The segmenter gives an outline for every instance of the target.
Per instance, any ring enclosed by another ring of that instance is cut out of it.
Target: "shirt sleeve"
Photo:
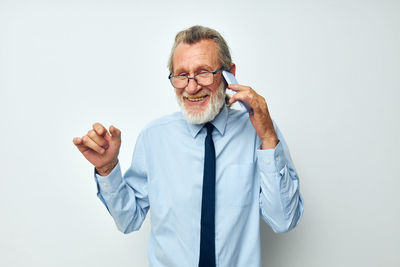
[[[148,191],[147,184],[147,177],[144,145],[142,135],[139,135],[134,151],[130,168],[127,171],[123,177],[119,163],[115,166],[111,173],[107,176],[101,176],[95,172],[95,179],[98,191],[97,195],[106,207],[113,218],[119,230],[124,233],[127,233],[138,230],[141,226],[149,209]]]
[[[260,212],[262,217],[271,227],[274,231],[279,233],[288,231],[295,227],[299,222],[303,212],[303,201],[299,189],[299,179],[291,159],[287,145],[283,137],[275,123],[274,126],[278,136],[279,141],[277,145],[274,149],[261,150],[257,149],[257,166],[260,183]]]

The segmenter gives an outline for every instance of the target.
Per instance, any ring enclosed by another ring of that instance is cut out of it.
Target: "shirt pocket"
[[[244,164],[230,164],[226,166],[223,170],[221,174],[221,178],[219,182],[220,186],[220,193],[219,193],[222,206],[229,206],[244,207],[249,205],[252,201],[254,197],[254,190],[255,180],[254,173],[255,163],[248,163]]]

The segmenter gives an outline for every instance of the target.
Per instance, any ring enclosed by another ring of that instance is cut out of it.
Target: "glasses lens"
[[[197,75],[196,74],[196,79],[198,83],[199,84],[203,86],[207,86],[213,83],[213,73],[207,72],[203,73],[201,73]]]
[[[185,76],[175,76],[177,77],[172,77],[171,80],[172,85],[176,88],[179,89],[186,87],[187,83],[187,77]]]

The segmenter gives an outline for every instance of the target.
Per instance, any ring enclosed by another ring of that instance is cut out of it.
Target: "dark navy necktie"
[[[203,182],[202,197],[201,220],[200,250],[199,267],[216,267],[215,250],[215,172],[216,168],[215,159],[215,152],[214,143],[212,137],[212,132],[214,127],[210,122],[205,125],[207,129],[207,135],[205,141],[205,152],[204,165]]]

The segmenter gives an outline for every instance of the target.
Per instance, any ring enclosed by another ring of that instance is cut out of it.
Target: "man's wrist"
[[[118,163],[118,159],[116,159],[114,160],[108,164],[105,165],[99,168],[96,167],[96,169],[97,173],[101,176],[108,176],[112,171]]]
[[[266,149],[275,149],[276,145],[278,144],[279,140],[276,136],[268,138],[262,140],[262,142],[261,149],[265,150]]]

